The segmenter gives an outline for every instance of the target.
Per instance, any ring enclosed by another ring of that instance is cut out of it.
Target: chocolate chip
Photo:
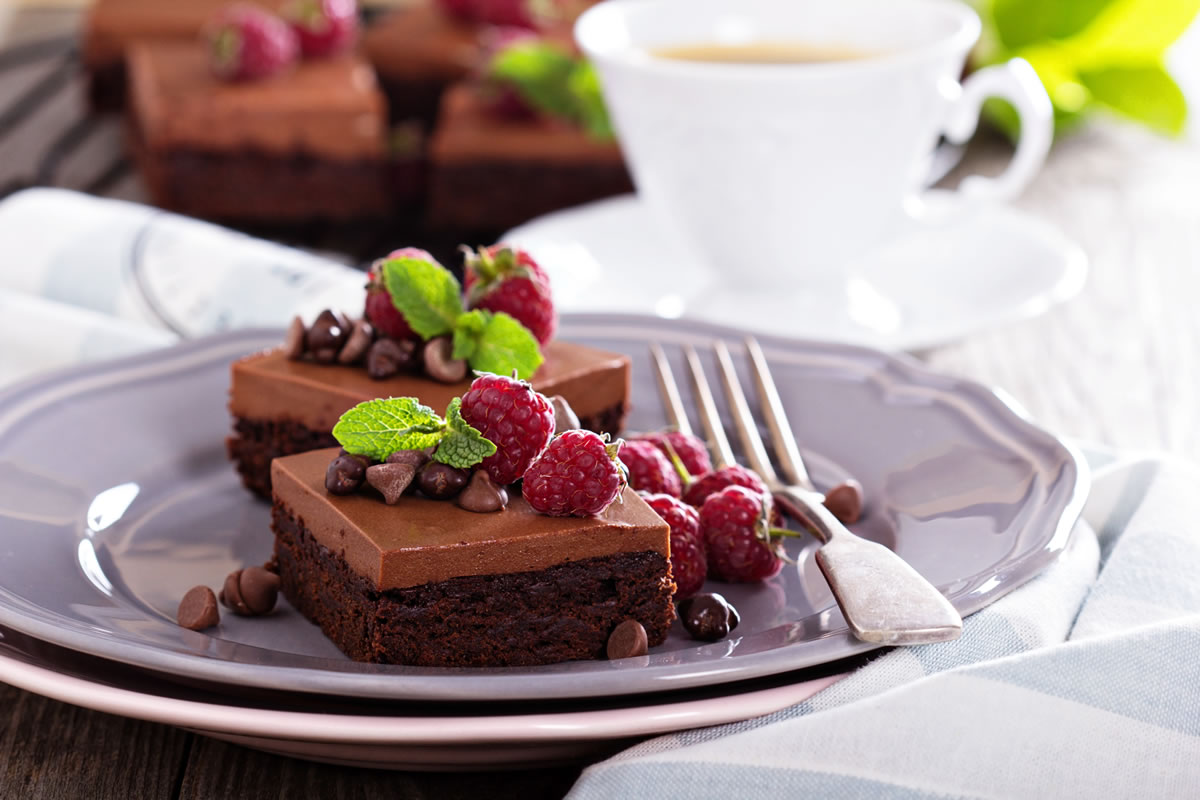
[[[325,481],[325,488],[333,495],[350,495],[360,488],[365,477],[366,464],[357,457],[349,455],[339,455],[331,461],[327,469]]]
[[[645,655],[648,649],[648,640],[646,630],[639,621],[628,619],[616,626],[608,638],[606,650],[607,656],[610,660],[627,658]]]
[[[502,510],[508,503],[508,492],[503,486],[499,486],[492,480],[488,471],[481,468],[473,473],[467,486],[454,500],[457,505],[465,510],[480,513],[488,513]]]
[[[678,606],[683,625],[693,638],[712,642],[725,638],[741,621],[736,609],[721,595],[716,593],[705,593],[681,600]]]
[[[414,469],[420,469],[429,459],[429,453],[424,450],[401,450],[393,453],[386,458],[386,463],[393,464],[408,464],[414,467]]]
[[[351,453],[344,448],[340,448],[338,456],[348,456],[361,462],[364,468],[368,467],[379,462],[365,455]]]
[[[373,343],[367,351],[366,362],[367,371],[370,377],[377,380],[385,379],[393,376],[412,365],[415,361],[416,344],[410,340],[401,341],[389,338],[380,338]]]
[[[555,395],[550,398],[551,404],[554,410],[555,426],[554,430],[556,434],[568,430],[580,429],[581,425],[578,417],[565,399],[560,395]]]
[[[330,310],[326,309],[319,314],[307,333],[305,342],[307,350],[317,356],[321,353],[332,350],[334,358],[344,344],[350,332],[343,325],[343,321]]]
[[[366,353],[373,341],[374,331],[370,323],[365,320],[357,320],[353,325],[345,344],[337,356],[337,361],[342,364],[352,364],[358,362]]]
[[[284,354],[287,358],[293,360],[298,360],[305,354],[306,329],[303,320],[298,316],[294,316],[288,328],[283,345]]]
[[[252,566],[241,570],[238,584],[243,605],[247,608],[251,615],[262,615],[271,612],[276,605],[280,583],[279,575],[257,566]]]
[[[400,463],[385,463],[368,467],[366,471],[366,481],[383,495],[385,502],[390,505],[396,503],[408,488],[412,482],[416,473],[416,467],[410,464]]]
[[[436,337],[426,342],[423,351],[424,366],[426,374],[435,380],[445,383],[457,383],[463,381],[467,374],[467,362],[463,359],[456,359],[452,357],[453,346],[450,337]]]
[[[256,616],[269,613],[276,604],[279,586],[279,576],[260,567],[255,566],[233,571],[226,577],[220,595],[220,602],[240,616]]]
[[[824,503],[825,507],[841,522],[847,525],[855,523],[861,518],[863,503],[863,489],[857,481],[849,479],[826,493]]]
[[[199,631],[215,626],[219,623],[219,612],[216,599],[211,589],[206,586],[195,586],[186,593],[180,603],[177,612],[177,624],[190,630]]]
[[[461,470],[439,462],[431,461],[421,468],[417,479],[418,487],[427,497],[437,500],[447,500],[453,498],[466,486],[468,478],[466,470]]]

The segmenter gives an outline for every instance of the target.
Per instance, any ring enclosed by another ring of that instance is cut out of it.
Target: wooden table
[[[1045,169],[1018,205],[1054,223],[1083,246],[1092,262],[1088,282],[1080,297],[1037,318],[997,328],[919,355],[936,368],[1004,388],[1042,425],[1061,434],[1133,449],[1163,450],[1200,460],[1197,366],[1200,359],[1200,241],[1200,145],[1194,140],[1169,141],[1113,121],[1101,121],[1058,143]],[[0,685],[0,797],[203,798],[250,797],[557,797],[571,785],[580,767],[498,774],[401,774],[339,768],[261,754],[162,726],[93,713]],[[120,121],[87,118],[77,69],[66,53],[77,18],[69,12],[26,12],[11,21],[0,69],[0,191],[27,183],[54,184],[135,200],[143,197],[135,176],[120,162]],[[997,172],[1010,155],[1005,143],[990,139],[974,145],[955,175],[970,171]],[[47,46],[27,43],[66,35]]]

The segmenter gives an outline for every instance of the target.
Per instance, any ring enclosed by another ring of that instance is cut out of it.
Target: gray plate
[[[614,696],[726,683],[820,664],[873,649],[851,637],[812,558],[812,541],[791,546],[799,564],[761,586],[711,584],[735,603],[743,618],[734,638],[699,646],[676,625],[668,641],[642,660],[574,662],[535,668],[441,670],[352,663],[286,603],[270,618],[245,619],[226,614],[220,628],[207,634],[182,630],[172,622],[178,599],[194,583],[219,586],[228,570],[266,559],[271,549],[267,506],[244,493],[223,453],[229,361],[279,340],[279,332],[249,331],[219,335],[146,355],[44,376],[0,393],[0,624],[64,647],[178,676],[248,686],[363,697],[436,700],[504,700]],[[964,615],[976,611],[1036,574],[1063,549],[1086,494],[1085,466],[1070,448],[1034,426],[987,388],[930,371],[913,361],[855,347],[761,338],[819,486],[853,475],[865,486],[869,512],[855,530],[893,548],[945,592]],[[634,430],[663,425],[645,342],[706,344],[715,336],[738,341],[738,332],[698,323],[591,314],[564,319],[562,336],[634,356]]]

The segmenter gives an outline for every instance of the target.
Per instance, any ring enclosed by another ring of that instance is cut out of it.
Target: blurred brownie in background
[[[155,205],[185,214],[231,221],[302,221],[316,219],[340,220],[387,215],[392,206],[386,144],[386,103],[369,66],[354,54],[304,62],[285,73],[263,81],[223,82],[212,76],[206,49],[200,42],[161,42],[136,42],[128,51],[130,124],[134,154]]]
[[[464,83],[452,87],[445,95],[430,147],[429,214],[431,225],[469,229],[507,229],[551,211],[634,190],[619,147],[612,137],[599,137],[575,125],[547,116],[497,114],[493,99],[476,84]]]
[[[89,78],[89,97],[96,110],[117,110],[124,106],[126,92],[126,51],[134,42],[148,40],[194,41],[217,12],[230,4],[230,0],[94,0],[85,17],[82,47],[82,61]],[[283,0],[258,0],[261,5],[276,10],[283,4]]]

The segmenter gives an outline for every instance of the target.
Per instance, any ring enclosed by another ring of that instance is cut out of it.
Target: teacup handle
[[[963,144],[975,133],[983,104],[988,97],[999,97],[1013,104],[1021,120],[1020,135],[1014,156],[1006,170],[997,177],[970,176],[963,179],[958,189],[959,194],[971,199],[1008,201],[1017,197],[1029,183],[1041,167],[1048,153],[1053,139],[1053,108],[1047,93],[1032,66],[1025,59],[1015,58],[1005,63],[986,67],[970,75],[961,85],[961,93],[952,103],[943,128],[944,136],[954,144]]]

